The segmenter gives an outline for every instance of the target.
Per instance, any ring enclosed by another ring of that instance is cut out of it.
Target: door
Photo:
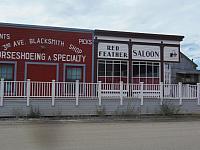
[[[27,67],[27,79],[30,79],[31,81],[35,81],[50,82],[57,79],[57,67],[56,65],[46,64],[28,64]]]

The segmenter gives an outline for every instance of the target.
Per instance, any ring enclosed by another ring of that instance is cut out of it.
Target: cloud
[[[155,33],[183,35],[185,37],[182,43],[182,50],[187,56],[192,57],[199,55],[200,32],[199,32],[200,1],[192,0],[167,0],[169,1],[161,0],[156,0],[152,1],[146,0],[103,0],[99,1],[89,0],[31,0],[17,0],[13,1],[7,0],[1,0],[0,11],[0,22],[6,22],[41,25],[57,26],[77,28],[98,29],[118,30],[122,31]]]

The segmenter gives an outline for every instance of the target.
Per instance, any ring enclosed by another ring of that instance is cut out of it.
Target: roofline
[[[94,29],[96,30],[86,29],[74,28],[56,27],[51,26],[33,25],[24,24],[6,23],[0,22],[0,27],[8,27],[19,28],[36,29],[51,30],[58,31],[75,32],[94,32],[94,35],[111,36],[122,37],[133,38],[150,39],[166,40],[175,41],[182,41],[184,37],[184,36],[175,35],[157,34],[148,33],[130,32],[116,31],[106,30],[102,30]]]
[[[159,34],[146,33],[132,32],[115,31],[107,30],[103,30],[95,29],[94,31],[95,35],[106,36],[122,37],[133,38],[150,39],[166,40],[175,41],[182,41],[184,37],[184,36],[177,35],[173,35]]]
[[[95,31],[88,29],[73,28],[57,27],[50,26],[34,25],[22,24],[8,23],[4,23],[0,22],[0,27],[8,27],[19,28],[34,29],[39,29],[48,30],[59,31],[74,32],[92,32],[92,33]]]
[[[197,67],[198,67],[198,65],[188,57],[184,54],[181,52],[180,52],[185,58],[191,62]]]

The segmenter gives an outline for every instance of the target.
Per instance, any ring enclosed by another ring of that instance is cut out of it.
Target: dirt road
[[[0,123],[0,149],[3,150],[196,150],[200,149],[200,121],[172,122],[122,122],[98,123],[68,122],[58,122],[52,123],[45,122],[41,123],[17,123],[10,121],[8,122]]]

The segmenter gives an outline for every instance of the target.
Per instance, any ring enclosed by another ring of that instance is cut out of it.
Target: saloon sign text
[[[143,45],[133,45],[132,48],[132,59],[145,60],[160,60],[160,48],[159,46]]]

